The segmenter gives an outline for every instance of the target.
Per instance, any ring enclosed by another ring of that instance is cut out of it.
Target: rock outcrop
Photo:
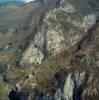
[[[38,32],[36,33],[34,38],[33,39],[32,45],[34,45],[35,46],[30,46],[28,50],[22,55],[24,55],[22,59],[23,59],[22,62],[24,63],[26,59],[27,63],[31,63],[31,59],[35,59],[37,60],[32,60],[32,63],[40,63],[45,57],[50,55],[54,55],[60,52],[64,51],[64,49],[68,49],[69,48],[73,45],[76,44],[83,35],[95,22],[97,18],[98,14],[97,12],[93,11],[93,9],[89,6],[87,1],[81,0],[83,1],[77,1],[77,4],[72,0],[71,1],[65,0],[61,0],[58,6],[58,7],[45,13],[42,19],[42,23],[41,21],[40,26],[38,29]],[[28,56],[32,56],[27,61],[27,59]],[[40,52],[42,54],[38,56],[37,56]],[[77,6],[78,3],[79,6]],[[28,54],[30,55],[27,55]]]

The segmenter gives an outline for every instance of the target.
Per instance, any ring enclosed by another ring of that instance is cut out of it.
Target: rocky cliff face
[[[66,49],[70,48],[70,47],[78,42],[80,38],[82,38],[84,34],[95,22],[98,15],[98,13],[94,11],[93,10],[90,6],[87,1],[77,1],[77,2],[80,6],[78,7],[76,3],[73,1],[72,0],[70,1],[66,0],[68,1],[63,0],[65,1],[60,1],[59,7],[54,9],[55,10],[50,10],[49,12],[45,12],[44,18],[42,20],[41,25],[40,25],[38,30],[29,48],[23,55],[22,62],[33,63],[41,63],[41,62],[45,57],[46,56],[50,55],[54,55],[62,51],[64,51],[64,49]]]
[[[9,94],[8,96],[10,100],[98,100],[99,98],[99,73],[98,75],[99,69],[99,22],[98,17],[99,13],[95,8],[94,10],[91,4],[98,3],[98,1],[93,2],[95,1],[80,0],[76,0],[76,2],[73,0],[58,0],[54,2],[54,9],[51,5],[51,8],[47,5],[52,3],[52,1],[49,1],[45,6],[44,4],[41,11],[39,6],[39,8],[37,11],[40,11],[40,15],[36,12],[33,15],[29,13],[26,14],[30,14],[27,19],[22,25],[26,25],[25,28],[26,32],[29,32],[29,36],[25,35],[26,37],[18,47],[16,52],[17,56],[15,54],[16,64],[17,68],[8,69],[7,72],[2,73],[4,74],[3,81],[10,85],[8,85],[8,90]],[[39,17],[35,19],[37,20],[31,18],[34,16],[35,18],[38,14]],[[36,28],[33,27],[35,29],[32,30],[32,26],[36,26]],[[97,5],[95,5],[96,7],[97,9]],[[23,31],[20,32],[24,32],[24,29]],[[13,88],[12,90],[10,89]]]

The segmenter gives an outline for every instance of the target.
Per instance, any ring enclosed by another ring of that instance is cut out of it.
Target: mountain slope
[[[87,1],[82,1],[75,3],[75,2],[71,0],[72,1],[67,1],[61,2],[60,7],[57,8],[46,13],[43,21],[41,26],[39,26],[38,32],[36,34],[34,39],[29,48],[23,55],[22,63],[41,63],[41,61],[46,57],[44,56],[54,55],[65,49],[67,49],[71,47],[73,45],[78,41],[79,41],[79,38],[82,38],[83,34],[84,33],[94,24],[97,18],[98,15],[99,14],[88,7],[89,6]],[[79,8],[78,9],[77,3],[79,4],[82,2]]]
[[[99,69],[98,45],[99,37],[99,22],[98,18],[99,14],[96,10],[91,7],[88,0],[76,0],[76,2],[73,0],[49,0],[43,4],[37,2],[33,2],[24,5],[20,7],[13,12],[7,13],[0,17],[0,70],[1,74],[0,81],[1,82],[0,87],[1,92],[3,88],[5,92],[0,94],[0,95],[5,94],[0,99],[7,98],[9,97],[10,100],[16,100],[14,99],[23,100],[80,100],[98,100],[99,96],[99,77],[98,73]]]

